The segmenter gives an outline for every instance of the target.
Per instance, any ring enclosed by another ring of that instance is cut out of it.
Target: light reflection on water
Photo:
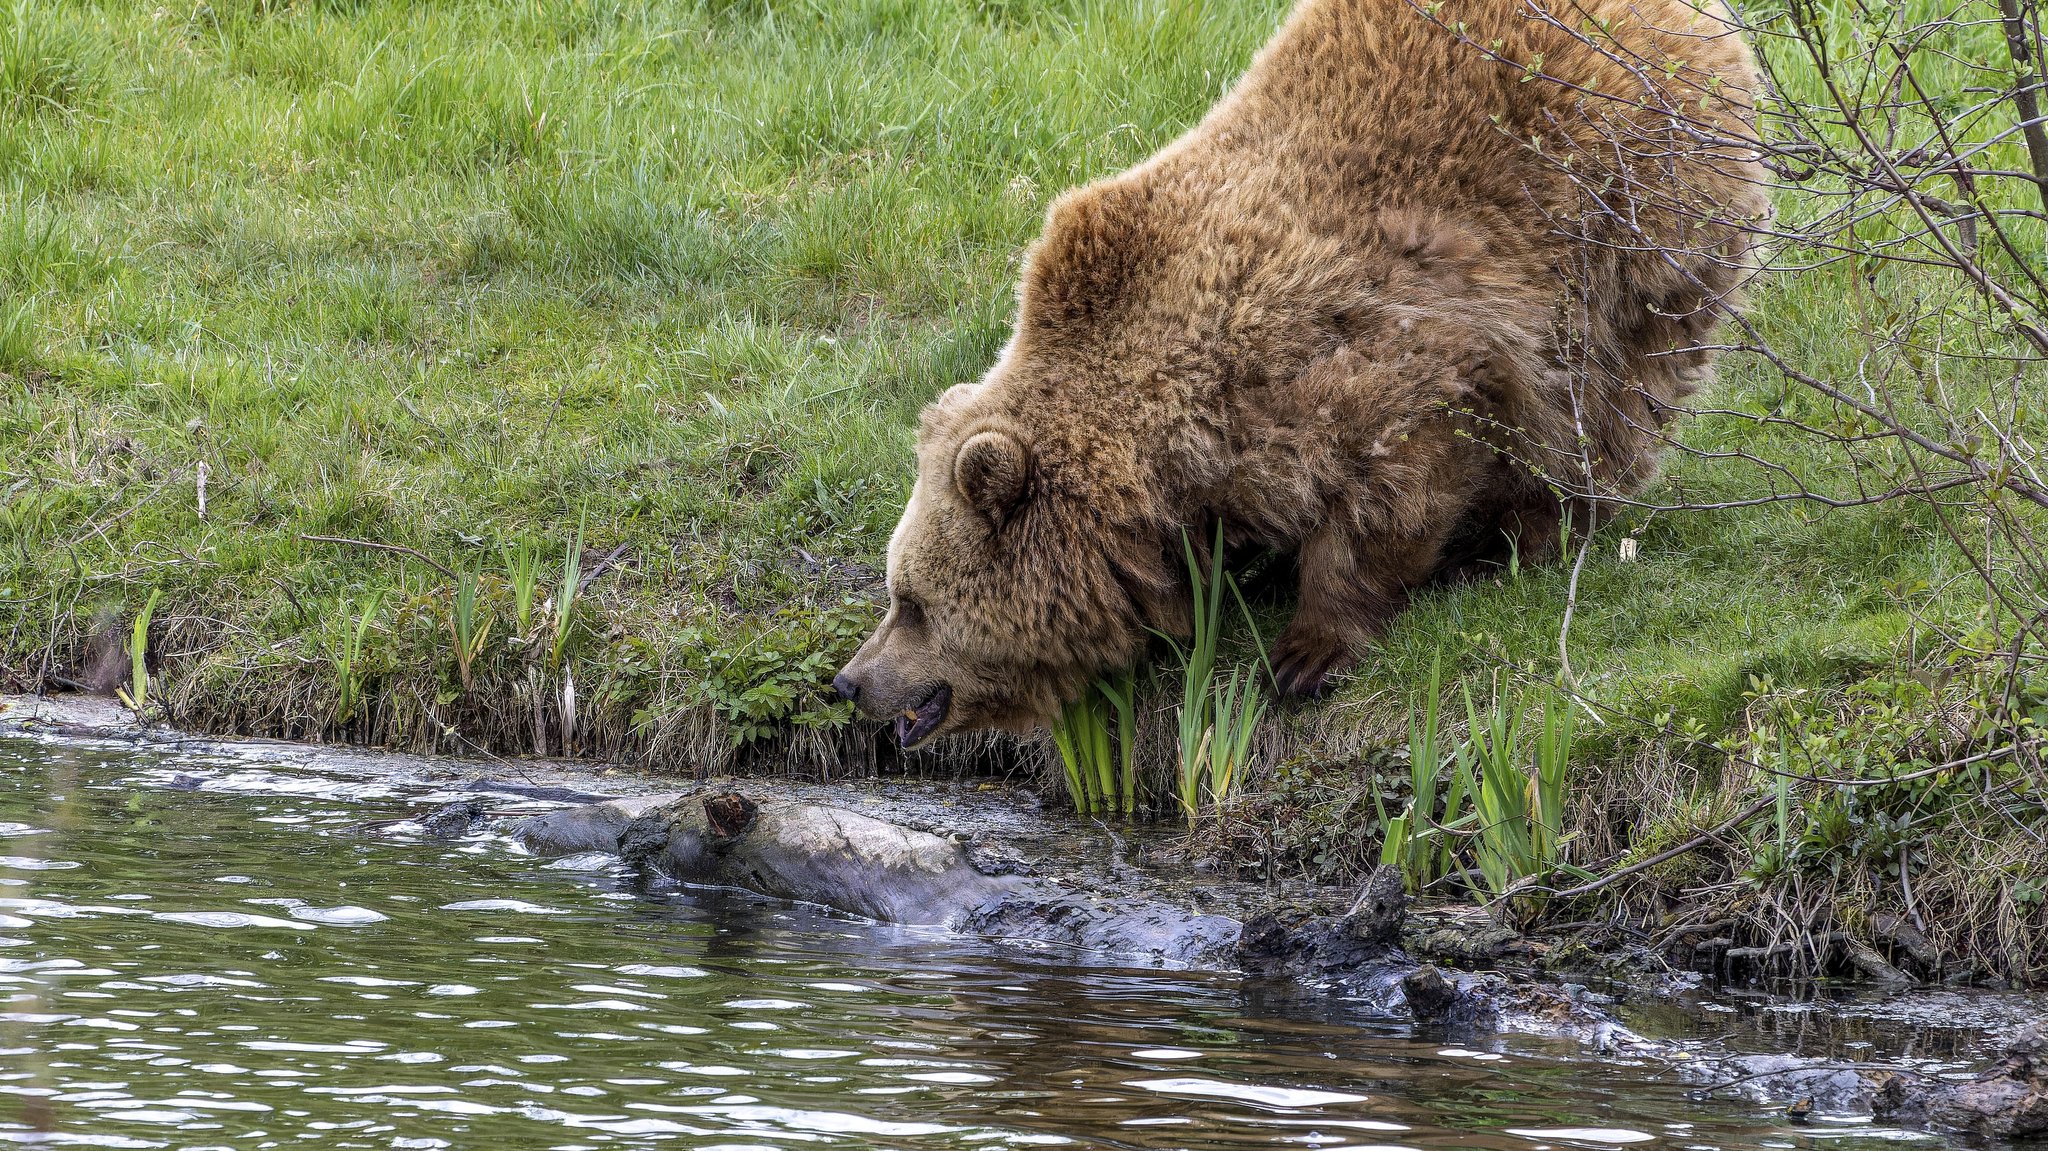
[[[928,932],[888,928],[730,893],[646,891],[604,856],[540,862],[491,837],[432,843],[381,824],[414,810],[394,789],[186,760],[0,739],[0,1094],[0,1141],[116,1147],[565,1148],[657,1145],[724,1149],[984,1147],[988,1146],[1410,1148],[1874,1146],[1896,1132],[1786,1128],[1739,1104],[1696,1104],[1654,1068],[1580,1063],[1569,1046],[1505,1040],[1451,1044],[1358,1016],[1312,994],[1250,989],[1220,977],[1078,970],[1053,958]]]

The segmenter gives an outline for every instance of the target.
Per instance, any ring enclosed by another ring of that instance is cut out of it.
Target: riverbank
[[[1017,256],[1058,190],[1138,161],[1198,117],[1269,32],[1284,5],[998,3],[505,7],[467,2],[113,9],[39,2],[1,12],[0,167],[0,442],[0,688],[140,692],[142,711],[189,731],[323,740],[435,754],[572,756],[675,777],[734,772],[1020,779],[1050,797],[1058,774],[1043,743],[959,740],[907,758],[845,714],[827,680],[878,614],[882,547],[907,489],[914,412],[942,388],[982,372],[1004,339]],[[1921,933],[1931,959],[1894,927],[1886,959],[1932,977],[2037,980],[2048,967],[2048,864],[2038,744],[1992,760],[2001,724],[2048,712],[2037,664],[2012,658],[2020,683],[2000,683],[2000,600],[1972,575],[2001,561],[1953,547],[1984,509],[1915,499],[1862,504],[1869,478],[1814,427],[1863,427],[1759,357],[1733,357],[1651,498],[1659,506],[1618,513],[1570,563],[1513,567],[1422,595],[1329,700],[1275,709],[1235,802],[1189,851],[1216,873],[1355,884],[1379,858],[1380,812],[1407,799],[1406,728],[1439,656],[1450,701],[1531,685],[1568,685],[1582,706],[1565,863],[1609,875],[1700,842],[1556,913],[1607,925],[1605,948],[1740,955],[1798,972],[1889,922]],[[1752,299],[1761,335],[1822,378],[1868,378],[1859,324],[1897,299],[1947,299],[1955,278],[1909,261],[1875,271],[1832,259],[1760,282]],[[1177,757],[1170,666],[1146,689],[1140,759],[1158,796]],[[1939,379],[1957,397],[2024,378],[1959,355]],[[1953,58],[1999,59],[1989,23],[1957,31]],[[1252,598],[1267,635],[1290,609],[1280,579]],[[1791,187],[1778,196],[1787,219],[1812,210]],[[1256,645],[1239,632],[1227,656],[1248,663]],[[1991,111],[1967,130],[2004,131]]]

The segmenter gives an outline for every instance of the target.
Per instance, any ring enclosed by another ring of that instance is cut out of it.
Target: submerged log
[[[878,920],[1072,948],[1131,963],[1181,968],[1226,969],[1242,928],[1238,920],[1155,901],[1112,898],[1016,873],[997,854],[972,852],[962,843],[835,806],[791,801],[756,801],[734,792],[622,800],[555,811],[520,821],[511,831],[531,852],[548,855],[609,851],[681,882],[732,887],[827,907]],[[996,860],[986,871],[977,863]]]

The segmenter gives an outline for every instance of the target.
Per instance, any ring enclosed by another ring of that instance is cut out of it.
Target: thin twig
[[[329,543],[406,555],[426,564],[449,578],[459,582],[461,578],[455,571],[418,550],[408,546],[349,538],[302,534],[298,537],[303,541]]]

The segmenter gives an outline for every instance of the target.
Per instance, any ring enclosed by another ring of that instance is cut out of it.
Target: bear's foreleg
[[[1331,675],[1350,666],[1366,646],[1406,604],[1410,589],[1422,584],[1435,571],[1455,520],[1447,517],[1419,534],[1399,535],[1362,531],[1358,524],[1333,521],[1320,526],[1300,546],[1297,561],[1300,583],[1298,610],[1271,651],[1276,684],[1287,694],[1321,695]]]

